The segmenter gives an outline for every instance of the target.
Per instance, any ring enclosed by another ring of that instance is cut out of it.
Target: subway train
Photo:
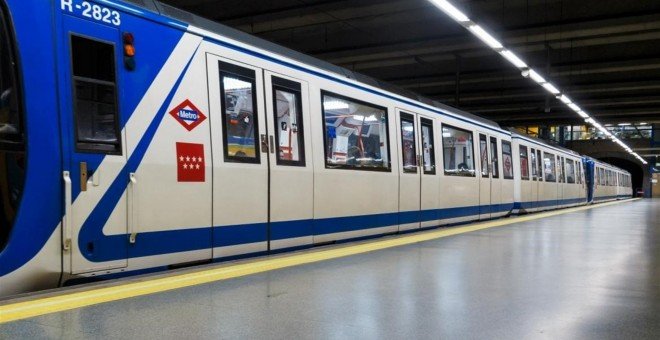
[[[498,124],[240,32],[155,1],[2,0],[0,8],[0,297],[78,283],[297,249],[336,242],[403,232],[630,197],[630,173],[553,145],[501,128]]]

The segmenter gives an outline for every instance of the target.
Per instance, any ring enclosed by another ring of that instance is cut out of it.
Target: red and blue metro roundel
[[[169,112],[181,125],[189,131],[191,131],[197,126],[201,124],[207,117],[189,100],[187,99]]]

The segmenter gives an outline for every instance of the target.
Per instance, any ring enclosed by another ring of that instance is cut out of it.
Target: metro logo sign
[[[205,120],[208,118],[189,100],[187,99],[169,112],[171,116],[175,118],[181,125],[189,131],[191,131]]]
[[[205,164],[204,145],[202,144],[177,142],[176,145],[177,167],[177,182],[205,182]]]

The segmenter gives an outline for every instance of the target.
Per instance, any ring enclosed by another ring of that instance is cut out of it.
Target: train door
[[[399,231],[420,228],[421,192],[421,172],[418,166],[419,161],[418,150],[420,150],[419,143],[419,121],[414,114],[401,111],[397,109],[398,127],[398,146],[400,158],[399,177],[399,210],[400,214]]]
[[[492,187],[491,173],[492,165],[490,157],[489,149],[488,136],[480,133],[479,136],[479,143],[480,165],[481,169],[480,173],[479,198],[479,213],[480,219],[489,219],[491,216],[491,185]]]
[[[63,67],[61,81],[61,110],[63,150],[65,166],[64,180],[65,186],[65,219],[63,234],[65,256],[64,271],[74,274],[98,270],[125,267],[127,263],[128,238],[127,233],[127,196],[125,188],[129,186],[129,176],[122,171],[126,163],[126,136],[122,130],[120,114],[122,110],[120,59],[123,55],[119,29],[64,15],[63,19],[62,54]],[[103,242],[106,236],[116,236],[114,243]],[[116,188],[117,196],[109,200],[111,188]]]
[[[207,67],[209,90],[209,105],[210,123],[214,128],[211,136],[213,169],[212,173],[213,215],[213,257],[217,258],[233,256],[241,254],[268,251],[268,144],[267,140],[263,76],[263,69],[207,53]]]
[[[490,139],[489,147],[491,166],[490,172],[491,176],[490,195],[490,199],[491,205],[496,205],[502,203],[503,199],[502,194],[502,181],[500,172],[502,167],[500,165],[500,156],[498,144],[498,139],[492,136],[488,138]],[[494,213],[491,208],[491,214]]]
[[[271,250],[305,245],[313,243],[312,233],[314,180],[310,126],[309,91],[307,82],[265,71],[265,90],[266,114],[269,137],[270,188],[269,193],[269,222],[268,237]]]
[[[532,178],[531,185],[529,206],[532,209],[537,208],[540,176],[537,165],[537,158],[536,149],[532,148],[530,150],[531,176]]]

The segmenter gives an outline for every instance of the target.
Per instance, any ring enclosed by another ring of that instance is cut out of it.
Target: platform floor
[[[421,338],[444,339],[622,339],[660,339],[660,200],[640,200],[559,215],[537,220],[462,234],[420,243],[293,267],[41,316],[0,325],[0,339],[36,339],[40,338],[193,339],[201,338],[224,339],[322,339],[331,338],[384,339]]]

